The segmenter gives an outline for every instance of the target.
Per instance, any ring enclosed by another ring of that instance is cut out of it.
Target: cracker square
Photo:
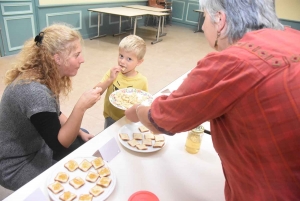
[[[76,189],[77,189],[84,185],[85,183],[85,181],[80,177],[75,177],[74,179],[70,180],[69,184],[75,188]]]
[[[164,146],[165,142],[163,141],[159,142],[156,142],[154,143],[153,148],[162,148]]]
[[[97,178],[98,180],[99,174],[98,173],[92,172],[88,172],[87,177],[86,175],[86,180],[93,183],[96,182]]]
[[[124,141],[129,141],[130,139],[128,135],[129,134],[123,133],[119,133],[120,138]]]
[[[88,170],[92,167],[92,163],[85,159],[80,163],[79,167],[82,171],[86,172]]]
[[[60,182],[56,181],[55,182],[49,185],[48,184],[48,189],[52,191],[54,194],[58,194],[60,192],[64,190],[64,188],[62,184]]]
[[[149,129],[143,125],[138,128],[140,131],[140,132],[144,133],[142,132],[145,132],[149,131]]]
[[[143,144],[147,146],[152,146],[152,140],[149,138],[145,139],[143,139]]]
[[[137,147],[135,146],[138,144],[140,143],[134,139],[129,141],[128,140],[128,144],[133,147]]]
[[[136,144],[137,149],[142,150],[147,150],[148,149],[145,144],[138,144],[137,146]]]
[[[155,138],[154,139],[154,134],[150,133],[145,133],[144,136],[145,139],[149,139],[154,140]]]
[[[101,187],[97,185],[95,185],[95,186],[91,188],[89,192],[91,193],[89,194],[91,194],[95,197],[97,197],[98,196],[104,192],[104,189]]]
[[[103,166],[104,166],[105,163],[104,162],[102,158],[101,157],[97,157],[99,158],[96,158],[93,160],[91,162],[94,168],[97,169]]]
[[[142,140],[143,138],[143,134],[141,133],[133,133],[133,138],[136,140]]]
[[[65,166],[69,171],[73,172],[74,171],[78,168],[78,164],[75,160],[71,160],[64,164],[64,168]]]
[[[74,200],[77,196],[77,195],[69,191],[65,191],[64,193],[59,196],[59,199],[63,201],[70,201]]]
[[[112,178],[107,177],[103,177],[99,179],[97,183],[97,185],[104,187],[108,187],[110,184],[112,180],[110,179]]]
[[[93,195],[89,194],[82,194],[79,196],[79,200],[77,201],[92,201],[93,197]]]
[[[100,176],[101,177],[109,176],[111,173],[109,168],[105,167],[104,167],[100,169],[99,168],[98,173]]]
[[[164,136],[162,135],[154,135],[154,137],[156,142],[163,141],[164,141]]]
[[[69,175],[67,173],[63,172],[58,172],[55,178],[53,179],[56,181],[60,181],[58,182],[64,183],[68,181],[69,177]]]

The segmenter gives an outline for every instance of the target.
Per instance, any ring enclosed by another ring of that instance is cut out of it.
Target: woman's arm
[[[30,119],[31,122],[49,147],[54,151],[60,151],[65,148],[61,144],[58,139],[58,134],[61,127],[58,116],[56,112],[40,112],[31,116]]]
[[[79,136],[80,136],[82,140],[86,142],[87,141],[94,137],[94,135],[86,133],[80,129],[79,128],[78,135]],[[65,125],[64,124],[67,120],[68,119],[67,116],[62,113],[61,113],[59,117],[60,123],[61,125]]]
[[[72,112],[67,120],[63,115],[61,120],[63,123],[60,130],[59,129],[58,139],[61,144],[65,147],[69,147],[74,141],[78,135],[78,131],[79,131],[83,116],[86,110],[91,107],[99,100],[100,100],[101,95],[100,94],[102,90],[101,88],[95,88],[84,93],[80,98],[76,104]]]
[[[155,134],[157,134],[161,133],[160,131],[155,128],[153,124],[149,121],[148,116],[148,115],[150,108],[149,106],[145,106],[138,104],[137,104],[126,110],[125,113],[126,118],[133,122],[137,122],[139,121],[150,130]]]

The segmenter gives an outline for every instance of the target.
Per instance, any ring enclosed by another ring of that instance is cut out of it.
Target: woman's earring
[[[214,48],[217,49],[218,45],[218,40],[220,36],[220,32],[218,32],[217,35],[217,37],[215,41]]]

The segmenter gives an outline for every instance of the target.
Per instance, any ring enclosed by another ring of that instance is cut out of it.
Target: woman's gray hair
[[[206,11],[211,18],[213,23],[219,21],[216,14],[220,11],[225,13],[226,17],[226,22],[227,26],[224,35],[228,37],[228,41],[230,44],[234,43],[243,37],[246,32],[267,28],[282,30],[285,28],[279,21],[276,15],[275,8],[274,0],[201,0],[200,3],[201,8]]]

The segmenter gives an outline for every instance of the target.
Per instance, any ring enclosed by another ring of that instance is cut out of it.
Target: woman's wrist
[[[138,117],[138,110],[141,105],[142,107],[142,104],[138,104],[136,107],[136,114]]]

